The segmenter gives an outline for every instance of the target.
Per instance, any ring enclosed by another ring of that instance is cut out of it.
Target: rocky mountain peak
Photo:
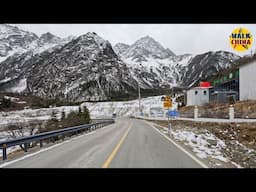
[[[123,43],[117,43],[113,48],[116,53],[120,55],[124,53],[130,46],[130,45]]]
[[[122,55],[127,58],[132,56],[133,60],[136,60],[142,56],[145,58],[150,57],[163,59],[175,55],[171,51],[166,49],[158,42],[151,37],[150,36],[147,36],[143,37],[138,40],[127,49]]]
[[[61,38],[52,34],[48,32],[43,34],[42,34],[39,39],[40,42],[45,44],[46,43],[58,43],[61,39]]]

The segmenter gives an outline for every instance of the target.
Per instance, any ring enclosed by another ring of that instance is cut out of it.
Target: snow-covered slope
[[[184,55],[172,56],[171,57],[164,59],[155,58],[151,56],[147,57],[145,61],[138,62],[134,61],[130,58],[122,58],[123,60],[129,67],[133,76],[137,79],[141,87],[149,89],[151,88],[155,88],[164,87],[169,88],[171,84],[173,86],[178,86],[180,81],[182,77],[182,72],[185,71],[185,68],[188,63],[193,56],[188,54]]]
[[[34,41],[30,44],[30,48],[27,50],[33,52],[33,54],[38,54],[46,50],[51,49],[53,50],[57,48],[55,47],[60,47],[72,40],[72,38],[67,38],[63,39],[52,34],[48,32],[43,34],[38,39]]]
[[[92,118],[111,117],[113,113],[116,113],[118,117],[133,116],[137,114],[138,114],[139,108],[139,101],[137,98],[137,100],[114,102],[86,102],[82,104],[82,106],[86,106],[90,112],[90,114]],[[161,96],[155,96],[153,97],[142,98],[141,101],[141,109],[145,116],[146,115],[150,115],[155,116],[159,115],[163,116],[164,111],[163,108],[163,104],[161,100]],[[173,109],[177,108],[177,104],[175,103],[174,102]]]

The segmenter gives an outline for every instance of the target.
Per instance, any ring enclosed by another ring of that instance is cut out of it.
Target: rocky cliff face
[[[62,98],[71,101],[98,100],[104,100],[114,94],[122,93],[126,93],[130,90],[133,90],[136,85],[136,81],[132,77],[127,67],[118,57],[113,50],[111,44],[100,37],[95,33],[87,33],[68,43],[61,47],[56,49],[52,52],[46,51],[35,56],[29,56],[28,54],[24,54],[21,56],[11,58],[1,64],[0,69],[1,76],[5,76],[5,79],[9,78],[22,80],[26,79],[26,84],[27,86],[25,91],[42,97],[55,98]],[[12,69],[5,71],[3,67],[13,65]],[[15,68],[15,67],[18,62],[20,64]]]

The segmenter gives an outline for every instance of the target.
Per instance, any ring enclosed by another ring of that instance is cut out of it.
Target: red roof
[[[200,87],[210,87],[210,85],[211,87],[210,82],[200,82],[199,88]]]

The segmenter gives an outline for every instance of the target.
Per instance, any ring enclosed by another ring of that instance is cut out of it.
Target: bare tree
[[[44,128],[44,122],[42,121],[35,121],[33,122],[26,122],[11,124],[7,126],[4,130],[8,133],[8,139],[14,139],[23,137],[28,136],[34,135],[43,128]],[[31,143],[27,143],[27,147],[30,148],[35,146],[36,144],[36,142],[29,142]],[[25,151],[25,146],[26,145],[23,144],[19,145],[22,150]]]

